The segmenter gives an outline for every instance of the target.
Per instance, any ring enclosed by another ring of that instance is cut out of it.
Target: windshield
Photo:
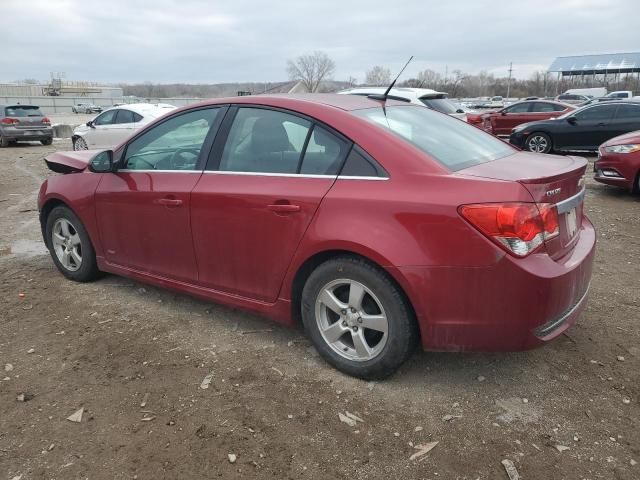
[[[442,113],[449,114],[456,113],[457,109],[454,103],[444,98],[420,98],[420,101],[426,105],[426,106]]]
[[[42,113],[39,109],[39,107],[33,106],[24,106],[16,105],[18,106],[5,107],[5,116],[10,117],[40,117],[44,115]]]
[[[504,142],[472,126],[455,118],[437,113],[429,109],[406,106],[392,106],[386,108],[386,115],[382,108],[375,108],[352,111],[354,115],[363,118],[372,123],[387,129],[406,140],[432,157],[451,171],[455,171],[472,166],[488,162],[514,154],[515,150]]]

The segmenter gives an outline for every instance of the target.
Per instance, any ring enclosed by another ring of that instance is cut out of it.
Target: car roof
[[[391,89],[390,94],[406,98],[417,99],[434,95],[447,95],[446,92],[441,92],[430,89],[424,88],[396,87]],[[388,87],[357,87],[349,89],[337,92],[339,94],[384,94]]]
[[[156,113],[160,112],[165,113],[176,108],[175,106],[167,104],[157,104],[140,103],[136,104],[126,104],[110,107],[109,110],[113,108],[126,109],[133,111],[142,115],[150,113]]]

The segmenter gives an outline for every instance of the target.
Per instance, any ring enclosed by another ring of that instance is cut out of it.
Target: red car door
[[[148,129],[128,143],[119,160],[121,167],[114,173],[104,175],[97,189],[95,199],[98,223],[106,261],[119,266],[178,280],[194,282],[198,279],[191,233],[190,206],[191,192],[202,174],[204,160],[208,155],[223,108],[218,107],[193,110],[175,115]]]
[[[207,169],[192,192],[191,216],[194,244],[198,267],[200,284],[206,287],[268,302],[276,301],[287,268],[321,201],[333,184],[349,146],[346,140],[307,119],[284,111],[253,107],[231,108],[222,128]]]
[[[491,114],[492,133],[495,135],[509,135],[514,127],[530,120],[528,114],[532,102],[519,102],[507,107],[500,111]]]

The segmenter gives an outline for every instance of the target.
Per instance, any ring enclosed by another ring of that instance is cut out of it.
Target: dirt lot
[[[640,318],[639,272],[640,256],[640,198],[588,181],[587,211],[599,230],[599,243],[589,305],[579,324],[548,346],[531,352],[507,354],[463,354],[417,353],[401,372],[385,382],[370,383],[346,377],[323,363],[300,331],[281,328],[261,318],[109,275],[94,284],[74,284],[57,273],[41,242],[35,202],[38,187],[48,172],[42,160],[44,153],[68,146],[67,140],[45,148],[36,144],[0,150],[0,376],[0,479],[58,479],[308,478],[319,479],[507,479],[501,460],[511,459],[524,479],[640,479]],[[419,460],[410,460],[415,445],[438,441],[438,445]],[[354,428],[340,421],[337,413],[348,411],[362,418]],[[65,418],[83,407],[82,423],[72,423]],[[199,387],[209,373],[213,377],[207,390]],[[233,464],[227,455],[238,456]]]

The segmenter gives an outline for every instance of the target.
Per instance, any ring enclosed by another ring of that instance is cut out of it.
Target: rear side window
[[[349,144],[321,127],[316,125],[313,130],[309,139],[303,159],[301,168],[299,173],[303,174],[328,175],[337,175],[338,171],[347,152]]]
[[[640,120],[640,105],[621,104],[618,108],[616,115],[616,119],[636,119]]]
[[[5,116],[10,117],[39,117],[44,116],[40,110],[38,106],[28,106],[26,105],[22,106],[18,105],[18,106],[5,107]]]
[[[134,112],[124,109],[119,109],[114,123],[118,124],[133,123],[134,123]]]
[[[553,104],[545,102],[535,102],[532,108],[532,112],[551,112],[558,111],[555,104]]]
[[[475,127],[449,116],[440,114],[425,108],[406,106],[391,106],[384,109],[379,107],[352,111],[353,114],[362,118],[377,126],[388,130],[412,144],[440,163],[451,171],[455,171],[472,166],[488,162],[514,154],[515,150],[507,144]]]
[[[581,121],[592,120],[608,120],[612,118],[614,113],[617,108],[617,105],[600,105],[591,107],[581,111],[575,114],[576,118]]]
[[[383,178],[388,177],[387,172],[371,157],[359,147],[356,144],[352,149],[347,158],[340,175],[343,177],[346,176],[371,177],[379,177]]]

